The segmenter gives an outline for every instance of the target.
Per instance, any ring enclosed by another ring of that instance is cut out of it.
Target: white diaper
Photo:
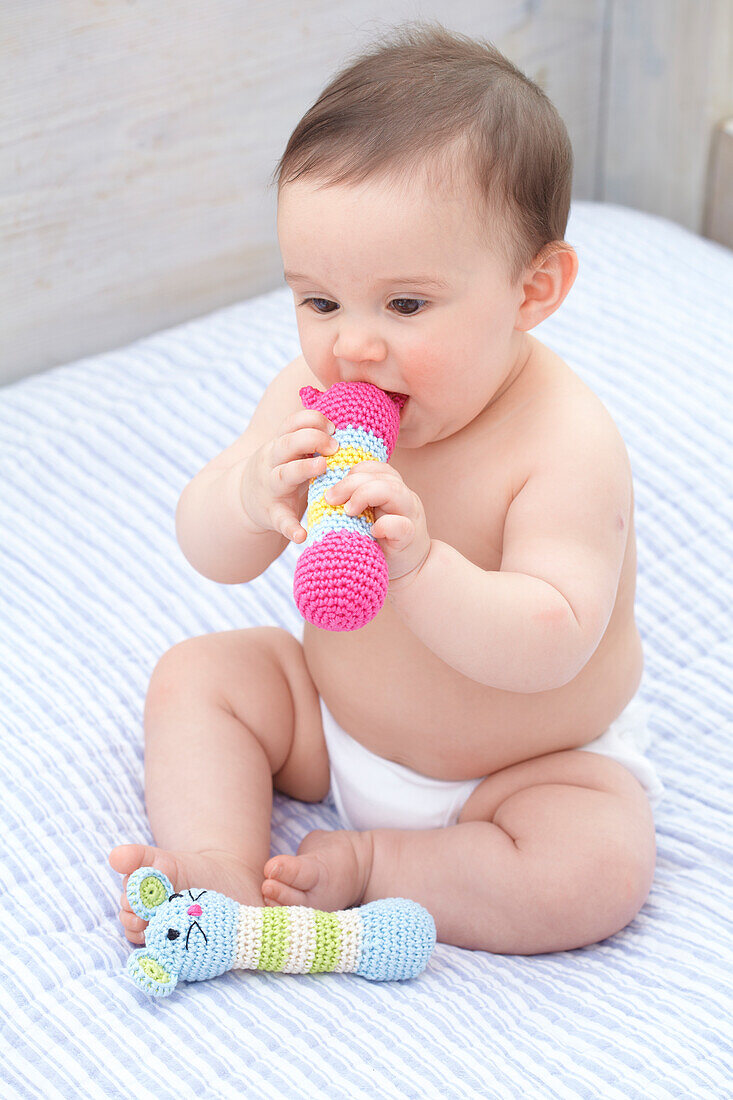
[[[425,829],[454,825],[469,796],[482,781],[482,777],[461,781],[450,781],[429,777],[372,753],[349,735],[339,726],[321,698],[324,734],[330,760],[331,791],[343,828],[362,831],[377,828]],[[652,806],[660,802],[664,789],[653,765],[643,754],[651,736],[648,726],[649,707],[637,695],[602,735],[576,751],[588,751],[611,757],[630,770],[645,790]]]

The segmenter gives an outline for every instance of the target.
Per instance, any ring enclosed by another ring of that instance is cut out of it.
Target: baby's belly
[[[354,632],[328,632],[306,623],[303,641],[305,658],[316,688],[336,720],[352,737],[373,752],[429,776],[451,780],[476,778],[537,756],[583,745],[601,734],[636,693],[642,677],[643,656],[632,608],[625,614],[617,607],[604,637],[590,661],[572,682],[551,691],[529,694],[505,692],[472,681],[441,661],[407,629],[387,601],[378,615],[366,627]]]

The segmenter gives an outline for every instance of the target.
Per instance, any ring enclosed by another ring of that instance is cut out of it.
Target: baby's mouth
[[[402,412],[407,402],[409,395],[392,391],[385,391],[390,398],[395,402],[399,411]]]

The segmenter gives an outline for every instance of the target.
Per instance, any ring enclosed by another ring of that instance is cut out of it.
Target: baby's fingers
[[[284,505],[279,505],[275,504],[272,510],[272,521],[273,529],[279,532],[287,538],[298,543],[303,542],[307,536],[307,533],[301,525],[298,519],[292,511]]]
[[[125,931],[126,937],[130,941],[139,945],[145,943],[145,938],[144,931],[147,926],[148,922],[123,908],[119,913],[119,919]]]
[[[303,427],[284,435],[280,436],[273,441],[271,454],[273,467],[294,461],[304,456],[330,454],[335,453],[338,449],[338,444],[328,432],[314,427]]]
[[[272,476],[275,491],[283,496],[288,495],[305,482],[309,481],[314,477],[325,472],[327,467],[326,458],[320,455],[312,457],[295,460],[273,467]]]
[[[384,539],[391,543],[394,549],[400,549],[402,544],[407,545],[411,542],[415,532],[415,527],[412,521],[403,515],[389,514],[382,514],[372,527],[371,532],[375,538]]]

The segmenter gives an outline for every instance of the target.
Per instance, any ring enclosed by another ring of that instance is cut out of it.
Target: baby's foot
[[[306,835],[299,847],[297,855],[276,855],[266,863],[264,869],[266,879],[261,888],[266,905],[292,905],[305,906],[325,911],[335,911],[358,905],[364,895],[371,871],[373,848],[371,833],[346,830],[327,831],[315,830]]]
[[[124,876],[119,916],[127,937],[133,944],[145,943],[144,931],[148,922],[134,914],[126,895],[126,887],[130,874],[140,866],[151,866],[163,872],[172,882],[175,890],[181,891],[194,887],[202,887],[217,891],[243,904],[262,907],[263,901],[261,892],[262,874],[249,867],[230,853],[215,850],[189,851],[173,851],[140,844],[126,844],[114,848],[108,857],[110,865]]]

